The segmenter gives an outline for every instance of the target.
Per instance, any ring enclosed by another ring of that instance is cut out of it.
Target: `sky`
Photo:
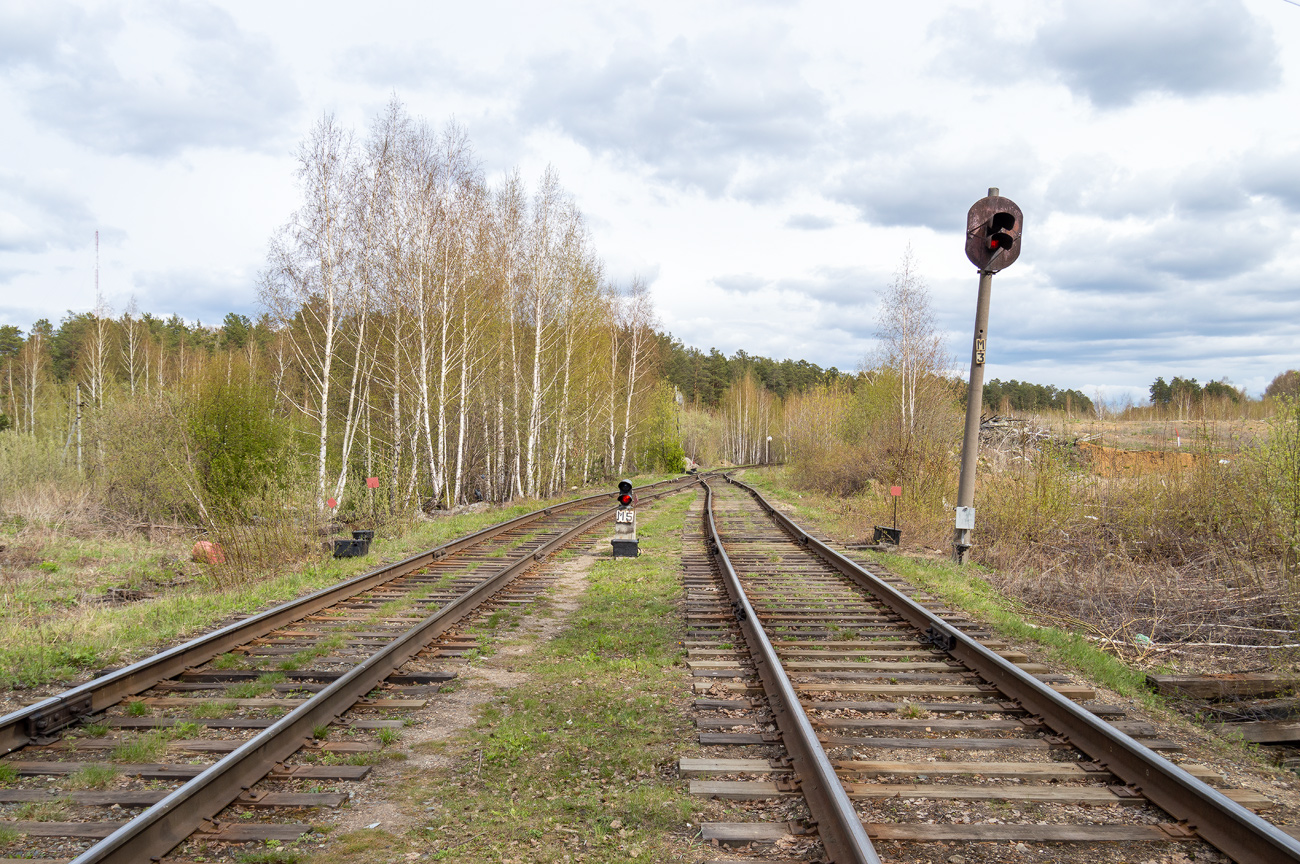
[[[271,236],[296,208],[295,149],[325,113],[361,133],[393,96],[436,128],[453,119],[466,128],[490,181],[516,167],[533,182],[551,165],[584,212],[611,280],[649,282],[662,328],[689,345],[857,369],[874,349],[879,300],[909,246],[960,373],[968,361],[978,276],[964,254],[965,212],[994,186],[1026,214],[1022,255],[993,280],[986,376],[1066,386],[1105,399],[1143,401],[1155,376],[1225,379],[1257,396],[1277,373],[1300,366],[1300,5],[1286,0],[815,2],[414,2],[0,2],[0,323],[21,326],[94,308],[97,230],[100,290],[115,314],[130,308],[216,324],[229,312],[258,315],[257,283]]]

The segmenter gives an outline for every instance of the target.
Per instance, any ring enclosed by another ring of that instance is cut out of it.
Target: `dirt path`
[[[406,757],[403,761],[384,762],[376,766],[369,780],[354,791],[350,809],[341,811],[336,830],[343,833],[371,828],[397,834],[415,827],[442,806],[432,801],[424,812],[414,811],[387,795],[404,780],[429,769],[450,767],[453,762],[429,744],[448,741],[477,721],[481,707],[497,698],[501,691],[523,684],[530,676],[515,670],[515,662],[564,630],[586,587],[588,573],[602,544],[609,542],[603,538],[588,545],[576,557],[546,565],[542,572],[559,576],[547,594],[527,606],[517,626],[492,641],[495,653],[458,665],[457,689],[432,698],[428,707],[409,716],[414,724],[404,729],[398,752]]]

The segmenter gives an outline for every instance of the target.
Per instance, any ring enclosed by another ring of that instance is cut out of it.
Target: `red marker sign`
[[[890,486],[890,495],[896,497],[901,496],[902,490],[900,486]]]
[[[332,509],[337,507],[337,500],[332,497],[327,500],[327,507]]]
[[[368,477],[366,480],[366,487],[373,489],[379,488],[379,477]]]

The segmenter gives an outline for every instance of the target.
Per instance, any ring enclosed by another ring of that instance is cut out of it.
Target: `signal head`
[[[1007,267],[1019,257],[1021,245],[1020,241],[1023,225],[1023,214],[1019,207],[1009,199],[999,196],[992,188],[989,196],[975,203],[968,213],[966,253],[970,261],[982,271],[995,272]]]

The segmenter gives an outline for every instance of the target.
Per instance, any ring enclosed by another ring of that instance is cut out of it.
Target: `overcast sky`
[[[886,3],[514,2],[82,3],[1,1],[0,34],[0,322],[23,327],[94,306],[94,230],[101,231],[101,290],[116,313],[134,299],[140,309],[216,323],[229,311],[258,314],[256,282],[270,236],[296,206],[293,150],[325,111],[361,131],[393,94],[436,127],[453,117],[467,128],[489,179],[516,165],[533,180],[551,163],[584,210],[612,278],[650,281],[662,326],[688,344],[856,368],[872,346],[877,299],[910,242],[954,356],[968,358],[977,276],[963,254],[965,211],[995,185],[1027,214],[1022,256],[994,280],[987,375],[1143,398],[1154,376],[1226,377],[1257,395],[1275,374],[1300,363],[1300,7],[1285,0],[1133,0]]]

